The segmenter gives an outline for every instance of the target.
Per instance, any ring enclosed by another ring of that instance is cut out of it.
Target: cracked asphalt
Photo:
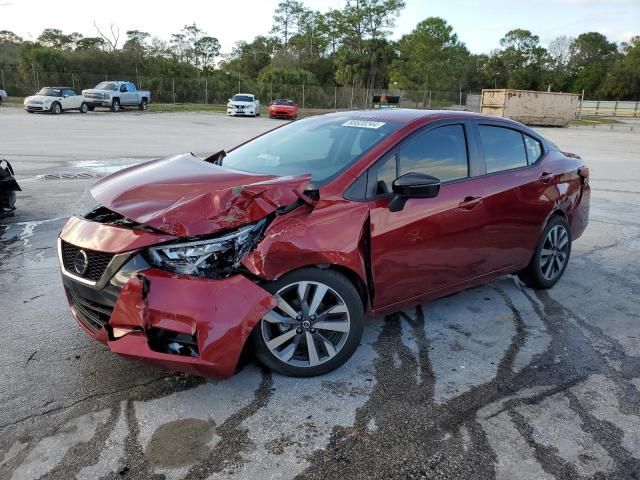
[[[511,277],[381,318],[369,318],[361,346],[344,368],[314,379],[292,379],[265,371],[251,359],[229,380],[209,380],[177,374],[115,356],[104,346],[88,339],[72,321],[61,286],[54,243],[67,216],[86,211],[94,204],[87,191],[97,177],[139,161],[187,151],[204,154],[226,148],[281,123],[267,119],[234,119],[215,114],[161,114],[132,112],[49,115],[28,115],[18,108],[4,107],[0,109],[0,153],[13,163],[21,186],[16,217],[0,221],[0,479],[223,479],[350,478],[449,479],[640,479],[640,135],[629,131],[597,129],[539,129],[564,150],[581,154],[592,171],[591,223],[583,237],[574,243],[571,260],[563,279],[550,291],[532,291]]]

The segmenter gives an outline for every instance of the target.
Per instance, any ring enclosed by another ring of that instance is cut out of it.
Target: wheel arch
[[[316,263],[308,263],[310,264],[298,265],[293,269],[280,272],[276,277],[268,279],[261,279],[264,283],[277,280],[287,274],[308,268],[315,268],[319,270],[330,270],[341,274],[347,278],[355,287],[362,302],[363,308],[366,312],[368,309],[370,300],[367,287],[364,279],[354,270],[346,266],[338,264]]]

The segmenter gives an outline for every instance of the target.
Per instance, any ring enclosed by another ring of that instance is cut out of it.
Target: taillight
[[[579,168],[577,172],[581,179],[581,184],[584,185],[588,184],[589,176],[590,175],[589,168],[584,166]]]

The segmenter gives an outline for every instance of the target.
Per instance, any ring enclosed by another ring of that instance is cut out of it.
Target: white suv
[[[24,109],[30,113],[46,111],[55,114],[59,114],[64,111],[73,110],[78,110],[82,113],[87,113],[88,107],[82,95],[78,95],[71,87],[44,87],[35,95],[26,97],[24,101]]]
[[[228,101],[227,108],[227,115],[232,116],[256,116],[260,115],[260,103],[253,94],[240,93],[235,95]]]

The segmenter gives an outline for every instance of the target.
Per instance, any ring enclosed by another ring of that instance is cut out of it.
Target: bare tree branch
[[[120,36],[120,32],[119,28],[113,21],[110,26],[110,30],[111,36],[105,35],[100,29],[97,24],[95,20],[94,20],[93,24],[99,35],[106,41],[109,46],[111,51],[116,51]]]

